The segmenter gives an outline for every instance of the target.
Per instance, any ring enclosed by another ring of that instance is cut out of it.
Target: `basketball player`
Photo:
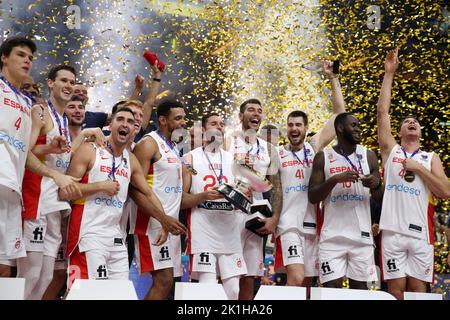
[[[60,297],[58,295],[62,290],[66,282],[67,268],[68,268],[66,255],[67,235],[69,215],[61,218],[61,227],[62,241],[55,262],[53,277],[42,298],[44,300],[56,300]],[[65,110],[68,120],[69,132],[72,139],[76,139],[82,132],[82,125],[84,120],[85,112],[84,100],[82,96],[73,95],[70,100],[66,105]]]
[[[316,153],[313,164],[313,171],[310,178],[308,196],[311,203],[316,204],[323,200],[323,208],[319,242],[320,280],[325,287],[341,288],[343,284],[343,276],[349,278],[350,289],[367,289],[367,281],[374,281],[375,276],[373,239],[371,227],[370,202],[371,195],[377,200],[381,200],[382,194],[381,182],[378,171],[377,158],[374,152],[358,144],[361,139],[361,131],[358,119],[350,113],[341,113],[336,118],[334,124],[338,142],[335,146]]]
[[[0,113],[0,157],[1,161],[0,172],[0,207],[3,212],[0,216],[0,277],[10,276],[10,266],[15,265],[17,259],[26,255],[22,237],[22,223],[21,219],[22,199],[22,184],[25,167],[40,175],[52,178],[60,187],[65,188],[70,192],[75,193],[79,192],[76,187],[72,178],[64,175],[59,172],[48,167],[40,161],[31,151],[37,139],[31,136],[32,121],[42,121],[40,117],[40,108],[31,109],[32,101],[19,91],[22,83],[29,77],[32,66],[33,54],[36,49],[34,42],[22,37],[11,37],[4,41],[0,47],[0,66],[2,73],[0,80],[0,91],[2,107]]]
[[[241,130],[235,132],[227,143],[225,148],[233,154],[233,159],[239,162],[244,163],[252,167],[264,177],[267,176],[273,186],[271,193],[270,203],[272,207],[272,217],[263,219],[265,225],[255,231],[264,235],[274,233],[279,220],[282,204],[282,196],[281,191],[280,178],[278,170],[278,158],[276,148],[257,136],[263,117],[263,109],[260,101],[256,99],[249,99],[241,104],[240,108],[239,117],[241,124]],[[240,285],[239,300],[252,300],[254,297],[254,287],[255,277],[263,276],[264,266],[262,250],[263,246],[263,238],[246,229],[245,225],[248,215],[240,211],[238,212],[241,219],[241,239],[243,250],[244,258],[247,268],[247,275],[241,278]],[[258,200],[264,199],[261,192],[253,192],[253,199]]]
[[[160,200],[166,214],[178,220],[182,194],[182,161],[172,139],[174,132],[185,127],[185,113],[183,105],[176,101],[168,100],[158,105],[157,112],[160,130],[149,133],[136,145],[134,152],[153,191]],[[182,276],[181,263],[181,242],[179,236],[170,235],[168,241],[161,245],[155,245],[155,240],[162,231],[160,223],[155,219],[143,214],[140,207],[136,215],[132,214],[130,221],[130,233],[135,233],[135,246],[138,269],[141,274],[151,271],[153,284],[145,299],[166,299],[171,291],[173,283],[173,278]]]
[[[18,276],[27,279],[25,287],[25,299],[41,299],[53,276],[54,264],[62,240],[61,227],[61,219],[69,214],[70,210],[69,202],[58,200],[58,186],[53,180],[46,177],[41,177],[28,170],[25,173],[23,185],[25,210],[22,215],[24,221],[23,225],[27,257],[21,258],[18,264]],[[61,174],[65,174],[70,161],[71,149],[75,150],[84,140],[84,136],[80,136],[72,143],[68,128],[68,121],[64,111],[66,105],[71,97],[75,80],[75,71],[72,67],[65,65],[60,65],[52,68],[49,73],[47,82],[50,90],[50,98],[47,102],[47,106],[43,106],[41,111],[42,119],[33,120],[32,140],[37,136],[37,143],[32,152],[50,167]],[[103,140],[101,130],[92,131],[99,135],[99,141]]]
[[[334,121],[337,115],[345,111],[345,104],[337,74],[333,73],[332,63],[324,60],[323,71],[331,83],[332,91],[333,113],[319,132],[311,137],[306,143],[305,139],[308,129],[308,117],[303,111],[292,111],[287,118],[287,135],[289,143],[278,148],[278,154],[280,158],[280,170],[283,195],[283,208],[276,232],[276,246],[275,269],[279,270],[285,268],[287,275],[287,286],[298,286],[307,285],[303,282],[307,276],[309,285],[311,278],[318,276],[318,250],[317,221],[318,207],[308,201],[308,185],[312,170],[312,165],[315,154],[329,144],[335,136]]]
[[[212,113],[202,118],[202,125],[204,137],[204,146],[195,149],[186,155],[186,159],[196,170],[197,174],[192,176],[189,172],[183,176],[183,188],[185,192],[189,192],[190,196],[183,195],[182,202],[182,208],[191,208],[188,218],[189,234],[188,252],[192,255],[192,272],[197,272],[199,283],[216,283],[217,269],[225,291],[230,300],[237,300],[239,293],[239,283],[240,275],[246,274],[246,269],[240,239],[240,219],[233,207],[216,189],[223,183],[229,183],[234,184],[234,176],[231,170],[233,159],[231,154],[221,148],[223,142],[224,124],[219,114]]]
[[[1,69],[0,88],[0,179],[0,277],[9,277],[11,273],[10,266],[15,265],[15,260],[26,255],[22,237],[21,218],[21,212],[22,182],[25,164],[29,148],[32,122],[31,117],[31,100],[19,91],[22,84],[29,76],[32,66],[33,54],[36,50],[36,46],[33,41],[20,37],[7,38],[1,45],[0,50],[1,59],[0,64]]]
[[[416,116],[408,116],[401,121],[398,133],[400,144],[397,143],[392,134],[389,115],[391,92],[394,75],[399,63],[398,58],[398,48],[388,52],[385,62],[385,73],[378,103],[377,112],[378,136],[385,176],[385,190],[379,227],[382,232],[381,244],[382,258],[382,273],[388,284],[388,291],[398,299],[403,299],[403,291],[426,292],[426,282],[432,282],[434,250],[433,245],[434,241],[433,220],[434,210],[430,200],[432,195],[441,198],[450,198],[450,182],[446,176],[439,156],[433,152],[427,152],[420,149],[421,128]]]
[[[161,204],[146,183],[139,164],[134,155],[125,148],[134,132],[135,119],[131,110],[125,107],[118,110],[113,116],[111,124],[111,134],[107,139],[107,149],[99,148],[94,144],[85,142],[74,155],[68,171],[76,177],[82,178],[80,185],[83,197],[74,201],[69,227],[68,245],[69,265],[69,285],[76,279],[128,279],[128,257],[120,222],[130,183],[145,196],[147,204],[152,212],[160,216],[164,215]],[[159,245],[167,239],[167,233],[162,233],[161,238],[156,240]],[[67,196],[64,192],[60,192],[60,198],[68,200],[75,200]]]

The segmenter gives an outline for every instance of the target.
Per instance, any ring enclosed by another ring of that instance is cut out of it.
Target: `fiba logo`
[[[237,267],[240,268],[242,267],[242,262],[240,258],[238,258],[237,261]]]
[[[327,275],[333,273],[335,272],[333,271],[332,271],[330,266],[329,263],[330,262],[323,262],[321,265],[321,270],[323,275]]]
[[[101,265],[97,268],[96,272],[97,270],[97,279],[106,279],[108,278],[107,274],[107,270],[106,265]]]
[[[200,265],[211,265],[210,260],[210,258],[209,253],[205,252],[204,252],[199,255],[200,259],[200,262],[197,263]]]
[[[161,247],[161,248],[159,252],[161,256],[160,261],[163,261],[170,260],[169,248],[168,246],[165,246]]]
[[[299,256],[298,254],[297,245],[293,245],[289,246],[288,250],[289,254],[289,258],[293,257],[297,257]]]
[[[399,269],[397,268],[395,259],[388,259],[387,261],[387,265],[388,269],[387,272],[392,272],[399,271]]]
[[[38,242],[42,242],[43,240],[43,232],[44,228],[40,226],[41,227],[36,227],[33,232],[33,241],[31,241],[35,243]]]

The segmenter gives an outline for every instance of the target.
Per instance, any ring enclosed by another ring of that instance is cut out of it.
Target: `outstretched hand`
[[[385,60],[385,72],[388,73],[395,73],[397,69],[399,64],[398,53],[398,48],[395,48],[387,52],[387,54]]]
[[[330,79],[336,77],[337,75],[333,73],[333,62],[328,60],[323,60],[322,63],[322,70],[326,77]]]

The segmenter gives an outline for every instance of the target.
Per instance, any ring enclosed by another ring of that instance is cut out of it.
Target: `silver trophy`
[[[232,171],[236,178],[236,183],[234,186],[230,184],[225,183],[218,187],[218,191],[223,194],[225,198],[237,208],[248,214],[252,214],[255,210],[252,210],[252,200],[248,198],[247,194],[249,194],[253,191],[258,192],[266,192],[272,189],[272,185],[271,182],[256,171],[247,165],[234,162],[232,166]]]

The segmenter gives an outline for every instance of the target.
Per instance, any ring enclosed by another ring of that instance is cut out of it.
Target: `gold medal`
[[[410,183],[414,181],[415,179],[415,175],[414,173],[410,171],[406,171],[404,175],[405,182],[406,181]]]

